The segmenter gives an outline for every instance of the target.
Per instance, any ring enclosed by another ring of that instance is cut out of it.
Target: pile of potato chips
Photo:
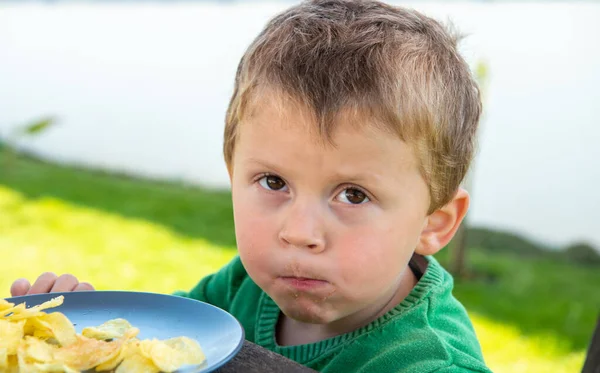
[[[172,372],[186,365],[200,364],[206,359],[197,341],[184,337],[179,337],[166,340],[140,340],[135,338],[140,331],[123,319],[111,320],[97,327],[83,328],[81,335],[77,334],[73,325],[65,315],[59,312],[46,313],[42,311],[63,304],[64,297],[60,296],[40,305],[29,308],[23,303],[16,305],[0,298],[0,372],[62,372],[69,373],[90,370],[101,371],[158,373],[159,372]]]

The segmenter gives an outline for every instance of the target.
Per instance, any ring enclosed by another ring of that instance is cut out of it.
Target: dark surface
[[[231,360],[214,372],[221,373],[273,373],[277,372],[290,373],[310,373],[315,371],[282,356],[250,342],[245,341],[241,351]]]
[[[595,331],[589,346],[587,355],[582,372],[583,373],[600,373],[600,316],[599,316]]]

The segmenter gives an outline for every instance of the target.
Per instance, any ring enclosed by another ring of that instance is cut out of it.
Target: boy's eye
[[[278,191],[283,190],[287,187],[285,181],[284,181],[279,177],[271,175],[267,175],[259,179],[259,184],[264,188],[268,190]]]
[[[360,204],[365,203],[369,201],[369,199],[365,193],[360,190],[356,188],[346,188],[339,193],[336,197],[340,202],[351,204]]]

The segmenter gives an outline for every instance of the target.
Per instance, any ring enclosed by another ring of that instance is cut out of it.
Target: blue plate
[[[111,319],[123,318],[139,329],[138,339],[166,339],[180,336],[184,336],[197,340],[206,356],[206,360],[202,365],[186,367],[176,372],[210,372],[225,364],[238,353],[244,343],[244,332],[242,327],[234,317],[225,311],[209,304],[177,296],[139,292],[115,291],[92,291],[88,292],[80,292],[41,294],[7,298],[8,302],[19,303],[26,302],[28,308],[64,294],[64,298],[62,306],[46,310],[46,312],[58,311],[63,313],[73,322],[78,333],[86,326],[97,326]]]

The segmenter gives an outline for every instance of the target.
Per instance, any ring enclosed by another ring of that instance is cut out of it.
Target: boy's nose
[[[323,232],[322,212],[313,207],[297,205],[292,205],[288,211],[283,226],[279,233],[279,239],[285,247],[293,247],[311,250],[316,253],[322,252],[325,248],[325,240]]]

